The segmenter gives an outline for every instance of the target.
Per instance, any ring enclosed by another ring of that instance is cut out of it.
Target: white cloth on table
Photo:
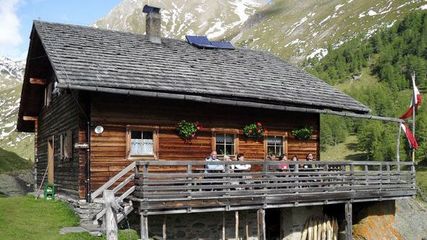
[[[221,161],[218,159],[207,158],[206,161],[207,162],[206,166],[206,170],[209,171],[224,171],[224,165],[220,164],[209,164],[209,162]]]
[[[233,168],[236,170],[248,170],[252,167],[251,166],[250,164],[235,164],[237,165],[233,165]]]

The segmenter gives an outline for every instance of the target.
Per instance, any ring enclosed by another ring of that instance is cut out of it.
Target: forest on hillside
[[[410,14],[400,22],[396,22],[392,27],[383,29],[369,37],[362,36],[355,38],[335,49],[330,46],[328,55],[321,60],[311,59],[304,64],[306,69],[316,76],[336,86],[369,107],[374,115],[398,117],[407,109],[412,95],[410,76],[414,71],[416,75],[416,84],[421,89],[427,89],[427,12],[419,11]],[[335,145],[344,141],[348,135],[355,134],[358,139],[358,149],[367,153],[367,160],[396,160],[396,146],[398,127],[396,123],[385,123],[369,120],[345,119],[333,116],[322,116],[321,123],[321,146],[325,148]],[[418,162],[427,163],[427,117],[426,104],[424,103],[417,113],[417,127],[416,136],[420,146],[415,155]],[[404,160],[409,158],[409,148],[403,136],[400,157]]]

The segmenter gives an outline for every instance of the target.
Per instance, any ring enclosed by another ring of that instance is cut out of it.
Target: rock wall
[[[378,239],[399,240],[403,240],[404,238],[394,226],[395,220],[395,214],[396,210],[395,201],[381,201],[383,202],[365,203],[354,204],[353,209],[353,218],[354,222],[353,231],[353,238],[356,240],[373,240]]]

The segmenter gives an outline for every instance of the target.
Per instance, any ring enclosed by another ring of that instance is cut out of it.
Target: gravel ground
[[[427,203],[414,199],[396,200],[396,205],[395,226],[404,238],[410,240],[416,240],[427,239]]]

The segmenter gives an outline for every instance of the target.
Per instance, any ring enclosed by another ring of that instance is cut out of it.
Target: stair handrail
[[[110,187],[122,177],[131,171],[135,169],[137,163],[133,162],[132,163],[118,173],[114,176],[108,181],[101,186],[101,187],[94,191],[91,195],[91,199],[92,201],[102,194],[104,190],[108,189]],[[127,180],[126,178],[125,182]]]

